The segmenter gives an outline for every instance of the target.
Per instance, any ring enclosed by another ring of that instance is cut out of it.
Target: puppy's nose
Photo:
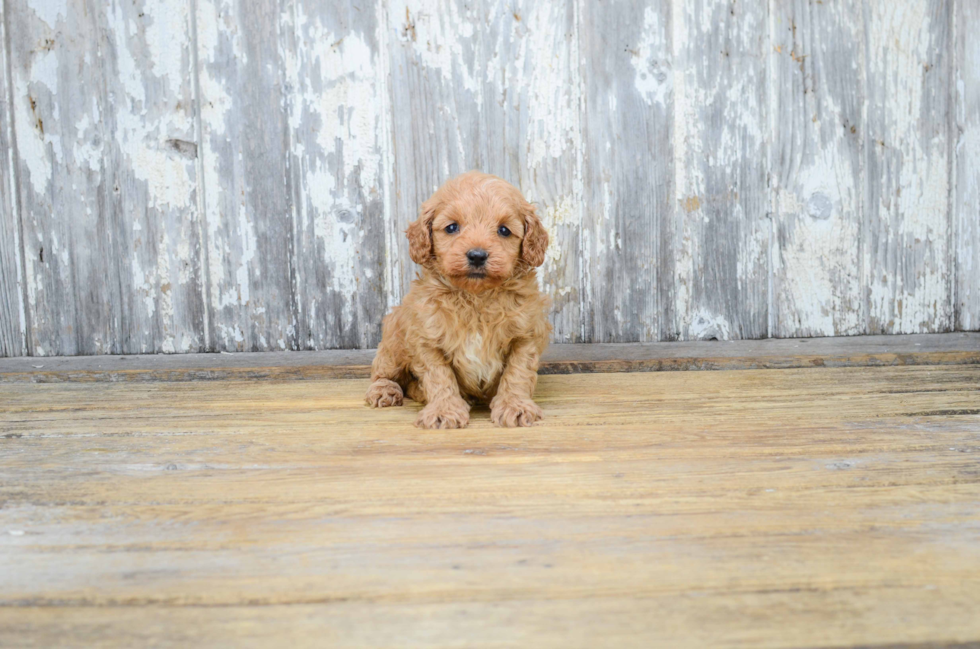
[[[488,252],[482,249],[471,249],[466,254],[467,257],[471,266],[476,267],[482,267],[486,262],[489,256]]]

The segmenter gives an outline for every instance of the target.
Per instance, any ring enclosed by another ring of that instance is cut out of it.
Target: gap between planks
[[[539,374],[553,374],[703,370],[729,370],[912,365],[951,365],[980,364],[980,333],[955,333],[824,338],[619,344],[552,344],[544,355]],[[82,356],[78,357],[27,357],[0,359],[0,383],[47,382],[191,381],[239,379],[284,379],[367,378],[375,350],[328,350],[303,352],[269,352],[169,355]]]

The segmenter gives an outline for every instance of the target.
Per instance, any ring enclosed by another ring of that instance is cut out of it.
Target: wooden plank
[[[980,7],[969,0],[957,0],[955,8],[955,54],[953,64],[956,70],[955,83],[956,92],[955,129],[952,134],[955,139],[955,181],[953,207],[953,233],[956,281],[954,288],[954,304],[955,326],[958,330],[980,330],[980,39],[975,38],[980,31]]]
[[[402,603],[398,602],[330,602],[257,607],[179,607],[82,608],[67,606],[0,609],[0,625],[8,638],[35,638],[39,646],[56,645],[66,637],[86,646],[223,646],[261,647],[282,643],[297,646],[363,647],[368,646],[461,646],[460,639],[471,639],[482,646],[516,646],[531,641],[538,647],[570,647],[607,646],[644,648],[649,646],[696,647],[703,646],[776,648],[821,646],[857,649],[975,649],[976,641],[958,641],[975,636],[947,607],[963,612],[975,603],[969,592],[947,588],[945,597],[930,603],[907,589],[874,591],[873,611],[860,618],[854,612],[868,609],[866,594],[849,588],[830,591],[800,589],[788,603],[780,593],[719,594],[706,592],[687,597],[674,595],[634,598],[612,595],[561,601],[531,601],[523,599],[496,602],[492,608],[473,602]],[[892,643],[876,643],[874,635],[845,630],[847,623],[886,619],[886,609],[898,619],[917,621],[914,630],[904,626],[905,638],[889,633]],[[806,616],[806,623],[786,630],[783,642],[758,630],[759,619],[776,624]],[[867,637],[867,644],[830,644],[841,637]],[[940,620],[952,625],[944,631],[937,631],[925,620]],[[839,615],[828,623],[824,612],[829,608]],[[575,642],[560,635],[562,629],[575,635]],[[399,629],[400,637],[392,637],[391,629]],[[697,597],[698,606],[692,606],[691,597]]]
[[[868,302],[868,333],[901,333],[949,331],[953,327],[950,294],[953,278],[951,265],[950,232],[949,122],[943,118],[951,110],[950,7],[948,0],[915,0],[899,3],[879,0],[866,4],[866,32],[865,236],[864,249],[865,280]]]
[[[26,258],[31,348],[34,354],[112,353],[198,351],[203,349],[203,307],[196,221],[196,187],[190,27],[188,7],[149,1],[136,4],[123,2],[96,7],[80,1],[59,7],[45,3],[15,8],[10,17],[17,40],[12,45],[19,184],[25,222],[24,254]]]
[[[958,333],[931,335],[902,335],[851,338],[771,339],[760,341],[737,341],[725,344],[704,342],[631,344],[553,344],[544,354],[540,374],[698,370],[769,369],[808,367],[836,367],[913,365],[980,364],[980,334]],[[187,381],[234,379],[288,379],[359,378],[368,377],[374,350],[330,351],[302,353],[276,352],[238,354],[194,354],[175,356],[71,357],[39,359],[27,358],[0,360],[0,383],[14,382]]]
[[[105,149],[106,199],[102,207],[109,222],[110,257],[103,260],[113,284],[112,303],[104,306],[115,324],[113,347],[117,353],[196,352],[206,350],[204,282],[198,206],[197,143],[195,112],[191,2],[113,0],[98,12],[104,24],[103,62],[107,101],[101,117],[106,133]]]
[[[591,278],[584,257],[588,254],[591,231],[584,212],[586,208],[582,148],[582,102],[581,57],[591,56],[579,44],[580,10],[572,0],[524,0],[516,4],[498,0],[493,5],[500,21],[500,33],[493,42],[492,62],[497,55],[509,64],[495,72],[495,83],[489,87],[483,106],[501,105],[505,110],[499,132],[493,129],[487,134],[491,153],[498,140],[506,143],[498,155],[509,159],[508,166],[519,180],[518,185],[529,201],[535,203],[538,214],[549,232],[550,243],[543,266],[539,270],[539,283],[553,300],[551,319],[554,328],[551,340],[558,342],[576,342],[594,339],[588,315],[595,307],[589,304]],[[491,166],[498,159],[490,155]]]
[[[196,11],[202,166],[209,284],[206,290],[210,304],[211,350],[256,351],[297,348],[297,309],[294,292],[294,217],[289,185],[289,126],[284,104],[284,78],[279,5],[241,0],[198,0]]]
[[[554,297],[553,321],[555,341],[583,340],[581,250],[583,193],[580,148],[579,66],[574,4],[569,0],[506,2],[495,0],[473,3],[460,0],[401,0],[388,4],[388,47],[390,55],[394,190],[389,255],[397,261],[390,270],[391,302],[397,304],[413,276],[403,230],[417,215],[419,206],[445,179],[474,167],[500,176],[518,186],[536,207],[551,235],[551,246],[540,274],[542,286]]]
[[[674,145],[676,173],[676,206],[666,223],[659,275],[662,279],[660,302],[664,319],[661,340],[673,340],[761,338],[768,334],[769,226],[766,217],[769,207],[766,164],[768,123],[767,62],[769,47],[767,3],[760,0],[734,3],[727,0],[674,0],[672,7],[674,62]]]
[[[865,128],[862,119],[863,9],[859,2],[812,3],[805,0],[771,2],[769,20],[773,48],[770,53],[772,149],[771,164],[773,237],[772,241],[773,337],[853,335],[864,333],[867,319],[861,283],[862,205],[863,201],[862,146]]]
[[[392,304],[398,304],[415,275],[404,234],[408,224],[417,218],[420,206],[440,184],[450,177],[472,168],[481,168],[485,162],[480,157],[478,92],[483,86],[482,75],[478,77],[479,61],[475,52],[474,34],[479,34],[480,4],[458,4],[452,0],[441,1],[406,0],[388,4],[386,15],[386,32],[389,56],[392,153],[393,221],[389,226],[390,286]]]
[[[566,646],[573,636],[584,646],[846,646],[980,642],[980,571],[976,426],[980,412],[979,366],[541,377],[537,397],[547,417],[532,429],[493,429],[487,411],[477,411],[467,431],[421,431],[411,426],[417,406],[371,411],[361,401],[365,381],[0,386],[0,496],[5,504],[0,513],[0,644],[186,644],[193,641],[258,645],[270,639],[333,645]]]
[[[661,215],[671,214],[674,203],[674,181],[672,135],[671,6],[666,0],[650,3],[608,5],[583,1],[578,22],[582,54],[584,150],[586,165],[586,213],[590,218],[589,247],[584,251],[588,264],[582,269],[590,290],[583,298],[589,307],[582,316],[593,320],[590,327],[586,322],[587,339],[594,342],[647,342],[660,340],[661,321],[658,286],[673,281],[673,277],[659,278]]]
[[[94,354],[120,351],[119,323],[108,306],[119,303],[118,286],[110,272],[112,213],[107,207],[112,190],[103,157],[105,140],[110,136],[102,120],[107,110],[101,53],[100,14],[87,0],[69,0],[61,4],[37,1],[6,4],[13,91],[13,119],[17,157],[15,168],[23,229],[23,253],[26,271],[27,348],[34,355]]]
[[[386,254],[385,167],[390,146],[386,140],[385,85],[381,63],[379,13],[370,3],[360,6],[292,0],[283,12],[291,155],[290,170],[297,214],[294,239],[296,271],[297,346],[304,349],[375,347],[380,340],[381,321],[386,311]]]
[[[12,99],[7,42],[5,9],[0,2],[0,357],[25,356],[26,316],[24,309],[22,247],[20,240],[20,220],[15,192],[16,180],[13,174],[14,160],[14,140],[12,128]]]

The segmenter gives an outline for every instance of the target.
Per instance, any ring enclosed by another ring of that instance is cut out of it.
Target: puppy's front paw
[[[535,422],[543,418],[543,413],[540,407],[532,401],[528,399],[509,397],[499,398],[495,397],[491,403],[491,420],[496,426],[508,427],[531,426]]]
[[[401,406],[403,402],[403,392],[401,387],[395,382],[388,379],[378,379],[371,384],[366,396],[365,401],[372,407],[382,407]]]
[[[446,401],[430,403],[421,410],[415,424],[418,428],[431,429],[453,429],[467,426],[469,419],[469,407],[463,399],[457,401]]]

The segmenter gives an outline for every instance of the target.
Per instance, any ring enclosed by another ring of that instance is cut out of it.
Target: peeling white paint
[[[656,103],[666,107],[672,88],[672,76],[667,62],[659,59],[657,55],[666,49],[666,31],[661,25],[661,17],[654,7],[646,7],[644,11],[644,22],[641,41],[632,52],[630,61],[635,70],[634,84],[639,94],[647,104]]]
[[[237,64],[245,64],[247,56],[242,46],[240,30],[235,23],[236,13],[234,6],[226,0],[198,0],[196,13],[200,118],[200,137],[201,145],[199,169],[206,192],[203,215],[207,245],[207,267],[205,272],[211,298],[210,307],[217,310],[212,321],[218,339],[215,343],[218,349],[235,348],[244,340],[244,334],[238,325],[229,326],[221,322],[223,315],[247,302],[250,287],[245,286],[246,301],[242,300],[242,279],[248,280],[248,270],[240,265],[229,275],[226,271],[226,262],[234,250],[240,254],[246,243],[248,234],[240,234],[241,239],[237,240],[225,231],[231,221],[241,225],[244,188],[238,185],[234,172],[241,168],[239,161],[234,169],[222,169],[231,162],[218,154],[227,143],[235,106],[229,82],[221,73],[228,64],[223,57],[231,57]]]
[[[68,17],[68,0],[28,0],[27,5],[37,16],[41,20],[49,27],[53,29],[57,27],[59,22]]]
[[[673,221],[674,319],[666,325],[682,339],[693,336],[695,317],[724,308],[731,336],[758,336],[766,333],[766,305],[759,303],[766,293],[757,287],[766,284],[768,239],[763,219],[769,192],[760,170],[765,162],[768,118],[764,92],[766,77],[764,39],[769,27],[763,22],[764,12],[751,5],[673,0],[672,10],[675,194],[677,202]],[[734,274],[723,281],[709,273],[726,269],[734,266]],[[742,298],[735,302],[728,297],[733,286]]]
[[[120,74],[118,78],[126,94],[124,100],[128,102],[127,109],[117,111],[117,127],[116,136],[123,151],[129,155],[131,166],[138,178],[147,182],[150,198],[154,206],[169,205],[183,208],[190,201],[191,187],[185,164],[160,150],[161,140],[166,138],[167,133],[166,126],[147,119],[147,100],[145,88],[147,70],[137,62],[130,48],[129,40],[135,37],[138,27],[135,22],[124,17],[116,4],[115,11],[109,14],[110,32],[114,38]],[[165,57],[181,59],[179,47],[174,51],[168,52]],[[170,83],[179,83],[181,74],[179,69],[172,78]],[[151,36],[156,31],[152,25],[145,29],[145,35]],[[180,125],[184,129],[188,127],[185,123]]]
[[[379,38],[378,30],[361,28],[361,23],[349,21],[338,7],[328,9],[315,3],[297,2],[289,19],[300,47],[284,50],[284,73],[292,92],[287,103],[297,181],[302,193],[296,205],[296,236],[303,254],[295,272],[307,286],[301,291],[298,309],[313,345],[336,345],[351,321],[363,318],[358,292],[369,272],[361,248],[366,239],[365,226],[376,227],[367,217],[376,197],[387,199],[386,169],[385,106],[384,86],[378,71],[383,65],[374,39]],[[330,291],[321,302],[311,298],[313,294]],[[325,280],[314,288],[310,283],[315,276]],[[373,332],[363,331],[361,338],[366,341]]]
[[[255,256],[256,244],[256,236],[253,223],[249,219],[244,204],[239,209],[238,220],[238,231],[241,237],[241,254],[236,275],[238,294],[234,304],[247,305],[250,301],[250,265]]]
[[[380,2],[377,4],[376,23],[376,36],[380,52],[378,72],[379,76],[379,93],[381,97],[381,112],[379,145],[381,150],[382,178],[382,195],[384,221],[387,225],[385,233],[386,284],[385,288],[386,312],[400,302],[402,297],[403,277],[401,261],[398,257],[400,234],[394,207],[394,144],[391,131],[393,122],[387,117],[393,114],[389,83],[391,77],[389,53],[391,45],[389,37],[387,8],[386,3]]]
[[[549,245],[545,255],[546,263],[556,268],[561,266],[564,252],[560,243],[559,234],[565,227],[576,224],[578,217],[578,206],[573,195],[559,197],[554,204],[547,207],[543,212],[539,212],[539,216],[543,225],[548,232],[551,241],[557,245]]]
[[[956,143],[954,163],[953,238],[955,249],[949,253],[955,258],[956,280],[953,293],[955,324],[959,330],[980,330],[980,38],[975,37],[980,31],[980,7],[976,3],[960,2],[956,19],[958,26],[956,49],[958,54],[956,71],[957,103],[956,123],[959,130],[959,138]]]
[[[882,110],[868,111],[870,140],[867,144],[879,164],[880,177],[872,179],[877,198],[871,226],[894,247],[894,253],[881,258],[869,245],[865,250],[866,266],[869,270],[869,316],[876,326],[897,333],[944,330],[950,326],[952,316],[946,294],[949,283],[949,223],[947,219],[950,185],[946,129],[923,125],[923,114],[933,114],[935,107],[924,103],[934,98],[926,94],[939,71],[930,71],[928,62],[935,56],[935,36],[946,32],[945,16],[936,16],[929,1],[920,0],[904,3],[876,3],[868,13],[868,72],[876,100],[886,99]],[[936,89],[945,96],[946,88],[935,85]]]
[[[816,158],[797,174],[798,184],[794,191],[778,190],[778,221],[791,217],[794,228],[792,248],[782,248],[772,261],[776,266],[772,272],[780,278],[782,294],[776,298],[792,308],[794,313],[806,314],[807,320],[798,324],[806,327],[807,335],[852,334],[862,332],[864,325],[864,310],[856,298],[860,295],[856,251],[860,236],[859,206],[856,198],[850,191],[857,169],[852,169],[846,149],[836,150],[826,147],[816,151]]]
[[[33,33],[30,52],[14,52],[12,88],[20,189],[31,207],[23,215],[33,253],[25,259],[26,310],[43,332],[60,332],[34,351],[60,354],[73,316],[43,309],[72,291],[74,255],[78,218],[97,222],[96,194],[117,201],[109,179],[121,179],[120,195],[134,213],[121,232],[133,255],[123,270],[141,350],[173,353],[197,348],[199,338],[179,326],[196,277],[209,289],[219,348],[287,348],[303,329],[307,344],[318,346],[352,321],[370,328],[381,316],[363,302],[365,286],[383,277],[389,307],[400,298],[409,262],[399,256],[408,206],[396,192],[429,184],[473,163],[500,166],[536,203],[553,242],[538,278],[554,298],[557,337],[596,336],[592,314],[605,305],[613,322],[637,316],[605,296],[604,273],[637,251],[617,211],[630,187],[620,180],[632,159],[618,143],[640,132],[615,125],[633,118],[663,129],[655,115],[670,114],[673,163],[672,210],[656,216],[673,239],[664,246],[674,277],[650,281],[667,289],[650,308],[677,314],[663,329],[683,338],[740,336],[760,305],[742,303],[751,290],[775,278],[771,305],[790,324],[778,333],[863,333],[869,316],[888,332],[929,330],[957,318],[970,327],[980,321],[980,287],[976,287],[979,189],[973,152],[980,149],[980,103],[974,91],[980,44],[961,35],[957,159],[951,166],[943,106],[931,120],[934,72],[924,69],[939,49],[946,22],[926,0],[872,3],[855,18],[862,53],[845,66],[884,94],[869,96],[855,138],[865,138],[860,159],[843,146],[807,140],[790,182],[760,187],[750,173],[765,164],[767,143],[780,125],[775,102],[759,90],[774,79],[772,63],[788,56],[810,74],[799,52],[767,52],[767,11],[740,3],[669,0],[636,9],[638,38],[617,61],[616,92],[591,94],[590,36],[585,3],[526,2],[473,5],[451,0],[402,0],[374,5],[375,22],[357,24],[355,8],[289,1],[276,13],[275,42],[257,43],[238,2],[211,0],[175,6],[165,0],[106,4],[92,24],[104,30],[108,47],[71,50],[64,42],[46,46],[44,38],[64,31],[80,4],[29,0],[16,9]],[[266,266],[264,200],[247,176],[250,150],[281,137],[288,142],[289,178],[292,240],[293,288],[304,295],[295,312],[285,313],[278,266]],[[272,136],[241,122],[250,106],[249,56],[257,53],[286,120]],[[800,110],[813,108],[814,141],[852,106],[828,90],[839,70],[826,65],[817,96],[801,99]],[[190,58],[199,57],[200,134],[186,100]],[[66,197],[84,202],[67,211],[70,225],[49,233],[46,217]],[[726,254],[735,276],[710,286],[705,265]],[[776,246],[769,269],[758,271],[772,240],[760,234],[768,196]],[[668,268],[652,256],[621,272],[647,277]],[[410,111],[421,133],[397,133],[396,111]],[[66,58],[98,74],[77,84],[66,73]],[[197,218],[203,219],[209,266],[198,267]],[[373,239],[367,210],[383,210],[386,234]],[[81,334],[98,349],[114,344],[101,329]],[[391,106],[407,82],[419,105]],[[599,109],[612,124],[597,135],[589,111]],[[880,163],[873,178],[858,181],[868,160]],[[372,249],[383,240],[387,261],[383,269]],[[69,103],[64,93],[82,91],[92,95]],[[192,21],[197,23],[197,51],[190,46]],[[866,205],[866,185],[880,191]],[[723,294],[730,280],[740,299]],[[947,229],[951,203],[957,230]],[[659,323],[640,323],[645,336]],[[717,236],[730,223],[732,239]]]
[[[528,129],[528,164],[531,169],[539,169],[550,159],[559,159],[567,153],[578,156],[581,150],[580,89],[570,82],[576,79],[578,58],[577,40],[573,40],[567,50],[563,48],[564,40],[561,30],[555,30],[555,23],[562,18],[560,11],[555,15],[555,7],[545,3],[534,3],[527,7],[522,19],[527,25],[526,37],[521,40],[510,83],[515,88],[523,88],[527,93]]]
[[[56,109],[59,95],[58,76],[59,58],[54,50],[48,50],[37,54],[32,60],[28,77],[23,77],[15,69],[13,82],[14,88],[14,121],[17,131],[18,153],[29,172],[29,179],[35,193],[42,196],[47,194],[52,178],[51,160],[48,154],[49,146],[56,162],[62,163],[64,159],[60,138],[54,131],[54,124],[49,120],[47,129],[42,133],[38,102],[42,98],[53,101]]]
[[[684,321],[689,319],[693,298],[693,280],[696,272],[695,259],[697,236],[690,230],[689,219],[701,217],[699,211],[691,212],[681,208],[680,201],[703,194],[704,180],[700,165],[688,164],[692,160],[702,159],[701,140],[694,129],[701,121],[696,108],[704,99],[699,97],[695,73],[686,66],[684,49],[688,39],[687,24],[690,19],[687,13],[688,3],[683,0],[672,0],[673,86],[674,116],[673,123],[673,139],[675,167],[675,193],[679,204],[675,212],[675,225],[681,236],[674,243],[674,255],[675,281],[673,287],[674,308],[678,314],[676,322],[668,324],[683,333]],[[690,88],[688,81],[691,76]]]
[[[25,300],[26,279],[24,273],[23,257],[25,253],[20,227],[12,227],[12,239],[13,248],[14,282],[12,288],[16,292],[16,296],[8,296],[8,304],[16,304],[17,331],[22,353],[27,353],[30,344],[27,327],[27,307]],[[10,209],[8,224],[16,225],[21,222],[21,207],[15,199],[17,177],[14,151],[13,112],[5,108],[10,104],[5,104],[0,122],[4,130],[3,137],[8,146],[0,154],[4,156],[4,165],[0,164],[6,176],[0,180],[8,197],[8,202],[2,207]],[[0,4],[0,67],[0,101],[8,102],[7,90],[12,81],[7,74],[8,68],[7,48],[3,46],[8,40],[6,15],[4,7]],[[13,313],[7,313],[6,317],[13,321]],[[13,354],[17,351],[13,345],[9,353]],[[12,287],[7,282],[6,287]]]
[[[388,14],[403,27],[399,30],[401,43],[412,47],[421,63],[428,68],[439,72],[447,82],[454,83],[458,81],[463,89],[475,94],[478,102],[482,101],[482,85],[477,74],[460,63],[466,58],[462,47],[476,33],[477,27],[470,16],[461,16],[460,5],[450,0],[411,0],[403,2],[392,2]],[[474,6],[473,11],[479,10]]]
[[[692,340],[704,340],[715,339],[723,341],[732,339],[732,327],[725,317],[719,314],[714,314],[704,310],[698,310],[692,314],[688,331],[688,337]]]

